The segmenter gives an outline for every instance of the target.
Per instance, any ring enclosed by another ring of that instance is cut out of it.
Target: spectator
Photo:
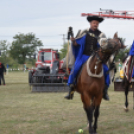
[[[3,63],[2,64],[0,60],[0,84],[1,86],[1,81],[3,81],[3,85],[5,85],[4,73],[4,71],[6,75],[6,69]]]
[[[24,73],[26,70],[26,64],[24,62]]]
[[[6,72],[8,74],[9,67],[8,63],[6,69],[7,67]]]
[[[119,73],[122,67],[122,63],[121,65],[120,61],[118,65],[119,71]]]

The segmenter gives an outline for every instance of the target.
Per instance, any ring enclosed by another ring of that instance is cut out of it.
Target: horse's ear
[[[115,33],[113,38],[118,38],[118,32]]]

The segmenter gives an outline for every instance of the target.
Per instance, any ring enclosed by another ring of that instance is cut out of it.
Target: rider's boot
[[[107,100],[108,101],[109,101],[109,97],[107,92],[108,90],[108,86],[106,84],[105,87],[103,91],[103,99]]]
[[[73,99],[74,93],[75,92],[74,85],[72,83],[69,87],[69,92],[67,96],[64,97],[69,100],[69,99]]]

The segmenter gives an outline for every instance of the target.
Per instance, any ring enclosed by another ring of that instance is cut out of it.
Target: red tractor
[[[38,51],[37,62],[35,63],[36,69],[32,70],[29,71],[29,83],[32,87],[32,91],[35,92],[35,91],[39,92],[48,91],[67,91],[68,89],[66,82],[67,82],[68,78],[68,74],[66,73],[66,69],[62,69],[63,60],[59,60],[59,55],[58,51],[51,49],[40,49],[39,53]]]

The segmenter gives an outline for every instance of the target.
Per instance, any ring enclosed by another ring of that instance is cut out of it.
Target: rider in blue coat
[[[67,96],[64,97],[67,99],[71,99],[73,98],[74,90],[74,86],[76,83],[76,78],[79,71],[82,66],[88,59],[93,52],[93,51],[97,50],[100,46],[100,43],[99,45],[97,38],[98,37],[102,34],[102,32],[98,30],[99,23],[103,21],[103,18],[95,16],[88,16],[87,19],[90,23],[90,27],[88,31],[82,36],[78,38],[71,38],[72,44],[73,54],[75,58],[75,61],[74,66],[71,71],[68,81],[68,84],[70,88],[69,93]],[[105,100],[109,100],[109,96],[108,96],[107,92],[110,82],[110,78],[108,73],[107,73],[109,69],[108,68],[106,64],[103,64],[104,73],[105,79],[105,85],[106,85],[104,90],[103,97]]]

